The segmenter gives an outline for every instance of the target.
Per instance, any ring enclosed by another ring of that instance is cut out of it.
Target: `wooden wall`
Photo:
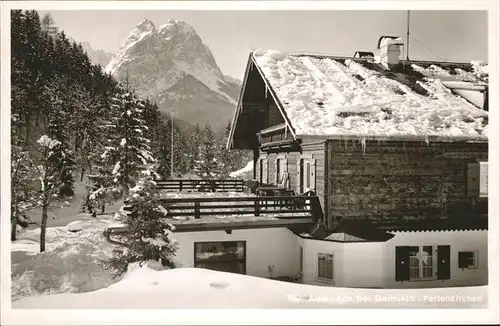
[[[366,141],[365,145],[359,141],[330,140],[327,144],[327,163],[326,184],[329,195],[324,210],[328,211],[328,226],[333,227],[341,218],[369,218],[381,221],[433,218],[479,213],[484,213],[487,207],[484,203],[479,204],[467,195],[467,167],[469,162],[475,162],[479,159],[488,160],[488,143],[436,143],[392,141]]]
[[[326,183],[325,160],[325,141],[316,141],[308,143],[306,142],[301,145],[301,151],[291,152],[265,152],[261,151],[256,167],[256,179],[260,181],[260,163],[261,159],[267,167],[268,184],[276,184],[276,158],[284,158],[288,161],[289,184],[289,188],[295,191],[297,194],[304,191],[304,189],[298,190],[298,186],[300,181],[300,177],[298,161],[301,158],[310,159],[314,159],[314,167],[315,189],[317,195],[318,195],[323,212],[326,217],[327,201]]]
[[[309,156],[314,160],[315,166],[315,172],[314,170],[315,178],[315,191],[318,196],[320,200],[321,206],[323,208],[323,212],[327,217],[325,209],[326,197],[327,194],[325,186],[325,141],[316,142],[305,142],[301,144],[302,152],[302,157],[306,158]]]
[[[276,161],[278,157],[282,158],[287,160],[288,165],[287,169],[288,169],[290,184],[290,188],[295,190],[295,186],[297,182],[297,160],[300,156],[300,153],[296,152],[281,152],[277,153],[275,152],[271,153],[261,152],[260,155],[259,160],[266,160],[268,168],[268,184],[275,184],[276,176]],[[259,161],[256,167],[256,179],[260,181],[260,174]]]

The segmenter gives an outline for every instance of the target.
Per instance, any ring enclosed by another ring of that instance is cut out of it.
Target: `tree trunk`
[[[30,118],[28,114],[26,112],[25,119],[26,123],[25,128],[26,126],[25,135],[25,140],[28,144],[29,139],[30,123],[29,118]]]
[[[11,226],[12,224],[11,233],[11,241],[16,241],[17,230],[17,226],[18,220],[17,214],[13,214],[15,215],[11,218]]]
[[[82,165],[81,173],[80,180],[82,182],[83,182],[85,169]]]
[[[48,215],[48,206],[49,206],[47,202],[45,202],[42,208],[42,216],[41,225],[40,244],[40,252],[44,252],[45,250],[45,240],[46,230]]]

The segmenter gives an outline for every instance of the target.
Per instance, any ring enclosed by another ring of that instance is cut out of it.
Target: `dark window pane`
[[[195,243],[195,267],[204,268],[221,271],[245,274],[245,242],[234,242],[215,242]]]

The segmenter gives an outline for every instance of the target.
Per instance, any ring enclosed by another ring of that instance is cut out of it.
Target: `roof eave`
[[[264,74],[257,63],[253,55],[253,53],[250,54],[251,59],[254,64],[254,65],[261,77],[274,100],[288,127],[291,134],[295,141],[297,138],[296,133],[294,128],[284,109],[283,105],[279,99],[277,95],[272,86],[266,78]]]
[[[310,139],[337,140],[359,140],[361,139],[366,140],[389,141],[408,141],[439,142],[473,142],[488,143],[488,137],[484,136],[475,137],[463,136],[444,136],[422,135],[423,136],[409,135],[392,136],[388,135],[361,135],[349,134],[351,135],[333,134],[322,135],[314,134],[297,134],[297,139],[309,138]]]
[[[251,65],[253,64],[251,57],[251,53],[248,58],[244,76],[237,105],[234,112],[230,131],[226,145],[227,150],[228,149],[232,149],[234,145],[234,135],[236,127],[236,123],[239,116],[241,112],[242,106],[243,96],[245,91],[249,73]]]

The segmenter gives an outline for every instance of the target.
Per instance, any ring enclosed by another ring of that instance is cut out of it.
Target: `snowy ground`
[[[74,221],[65,226],[48,227],[46,237],[46,250],[43,254],[39,254],[39,245],[40,229],[24,230],[18,236],[17,241],[11,243],[11,282],[12,299],[15,300],[21,297],[51,293],[78,292],[92,291],[109,285],[114,282],[110,273],[99,266],[98,259],[109,257],[113,246],[106,241],[102,233],[106,226],[113,222],[111,217],[101,218],[92,218],[81,214],[73,217]]]
[[[148,308],[155,309],[166,308],[170,309],[189,308],[195,309],[206,308],[343,308],[351,307],[364,308],[406,308],[410,307],[431,308],[477,308],[486,306],[486,287],[449,288],[435,289],[392,290],[357,289],[314,286],[282,282],[242,275],[191,268],[181,268],[170,270],[155,270],[159,267],[152,264],[151,268],[147,266],[140,268],[136,266],[120,281],[106,288],[91,292],[76,294],[60,294],[29,297],[13,302],[13,308],[57,309],[68,308],[96,308],[119,309]]]
[[[50,214],[47,222],[49,227],[54,226],[65,226],[72,221],[80,214],[81,205],[86,194],[86,181],[81,182],[79,178],[75,178],[75,190],[74,188],[75,195],[67,200],[67,203],[63,203],[48,213]],[[28,215],[35,224],[29,226],[28,229],[38,228],[41,222],[41,217],[42,213],[41,208],[30,211]],[[106,205],[105,210],[105,214],[112,214],[117,211],[122,204],[122,202],[117,202],[111,205]],[[102,213],[99,209],[97,213]]]

